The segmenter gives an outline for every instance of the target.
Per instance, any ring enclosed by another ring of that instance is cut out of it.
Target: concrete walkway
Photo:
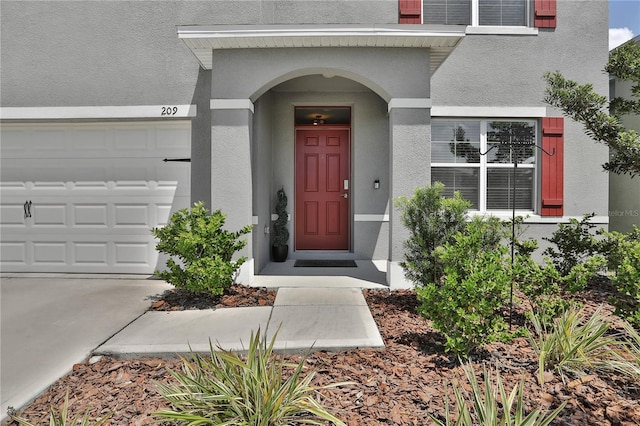
[[[23,274],[3,274],[0,280],[1,322],[0,379],[1,410],[0,417],[5,420],[8,406],[18,409],[28,403],[52,383],[70,371],[75,363],[83,362],[90,354],[105,354],[122,357],[151,356],[172,356],[190,351],[209,352],[209,342],[231,350],[243,350],[247,346],[251,332],[260,328],[269,339],[278,331],[275,348],[280,351],[337,350],[361,347],[384,348],[383,341],[359,287],[385,287],[378,284],[369,285],[356,281],[351,277],[313,277],[313,285],[304,277],[287,277],[287,287],[279,287],[274,306],[195,311],[155,312],[147,311],[154,298],[171,287],[163,281],[127,276],[94,276]],[[279,277],[268,276],[269,283],[274,283]],[[324,282],[329,287],[316,287]],[[263,286],[258,279],[254,285]]]
[[[279,288],[273,307],[252,307],[212,310],[161,312],[147,312],[95,350],[94,354],[108,355],[118,357],[161,356],[173,356],[187,353],[191,350],[195,352],[209,352],[210,343],[225,349],[239,351],[246,349],[252,332],[261,329],[270,340],[277,331],[275,350],[289,352],[306,352],[312,347],[316,350],[342,350],[363,347],[385,348],[382,339],[360,289],[354,288]]]

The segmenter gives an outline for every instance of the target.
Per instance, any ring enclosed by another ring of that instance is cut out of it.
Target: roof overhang
[[[208,70],[212,68],[212,50],[225,49],[268,48],[296,48],[341,47],[424,48],[430,50],[431,75],[441,65],[465,35],[465,27],[450,27],[412,25],[377,25],[373,26],[345,25],[277,25],[257,26],[253,25],[231,26],[224,25],[214,26],[177,26],[177,35],[195,56],[202,67]]]

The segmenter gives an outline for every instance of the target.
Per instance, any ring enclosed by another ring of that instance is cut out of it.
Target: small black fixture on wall
[[[375,179],[374,182],[374,186],[373,184],[374,189],[380,189],[380,181],[379,179]]]

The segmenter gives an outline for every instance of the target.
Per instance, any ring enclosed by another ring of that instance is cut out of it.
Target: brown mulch
[[[386,345],[386,350],[361,349],[337,353],[317,352],[310,355],[306,363],[318,372],[314,384],[321,385],[350,380],[356,383],[331,390],[323,390],[319,396],[321,403],[349,425],[430,425],[429,414],[440,417],[444,414],[445,392],[453,399],[450,383],[457,382],[469,390],[458,361],[444,353],[441,336],[415,311],[418,304],[412,290],[387,291],[365,290],[365,296]],[[618,425],[627,426],[640,424],[640,390],[638,386],[617,375],[598,376],[594,373],[580,379],[569,378],[564,382],[556,375],[547,372],[544,385],[540,386],[537,379],[537,359],[526,338],[518,338],[509,343],[494,343],[473,354],[473,364],[479,378],[484,364],[499,371],[507,390],[513,389],[523,377],[527,411],[540,407],[552,410],[566,400],[567,405],[553,425]],[[87,410],[95,417],[113,412],[110,425],[142,425],[155,424],[151,413],[167,406],[156,390],[155,381],[165,382],[170,380],[166,370],[179,368],[179,361],[148,358],[125,360],[103,357],[75,365],[72,372],[55,383],[20,414],[34,422],[45,421],[50,405],[61,407],[66,391],[70,393],[70,412],[80,414]],[[235,303],[217,301],[214,306],[246,306],[264,301],[268,298],[260,289],[247,288],[235,291]],[[602,289],[592,288],[581,294],[581,300],[590,307],[604,302],[607,312],[613,312]],[[166,301],[167,305],[178,310],[179,303]]]
[[[273,289],[260,288],[234,284],[225,291],[223,295],[216,296],[205,294],[196,294],[183,289],[171,289],[164,292],[151,306],[149,310],[158,311],[172,311],[206,309],[212,309],[232,307],[272,306],[274,302],[277,290]]]

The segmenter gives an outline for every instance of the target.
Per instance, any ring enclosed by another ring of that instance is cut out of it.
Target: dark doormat
[[[357,267],[356,261],[350,260],[296,260],[294,266],[295,267]]]

